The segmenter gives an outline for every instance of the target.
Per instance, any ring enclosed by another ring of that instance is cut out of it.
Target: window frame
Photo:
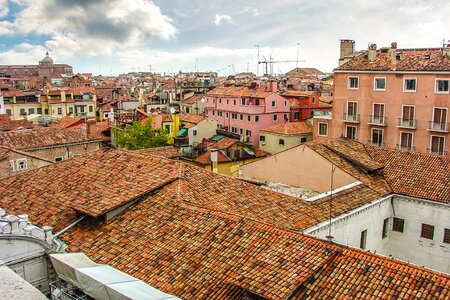
[[[272,117],[273,122],[277,122],[278,120],[278,115],[276,114],[275,113]]]
[[[433,225],[428,224],[424,223],[421,223],[420,239],[421,238],[432,240],[434,240],[435,230],[435,226]]]
[[[418,92],[417,91],[417,86],[418,82],[416,77],[404,77],[403,80],[403,92],[412,93]],[[415,86],[414,90],[406,89],[407,85],[407,83],[406,85],[407,80],[414,80],[415,82]]]
[[[27,158],[21,158],[16,160],[16,171],[21,171],[28,170],[28,165]],[[24,167],[19,167],[21,162],[24,162]]]
[[[387,81],[386,77],[374,77],[374,91],[386,91],[387,85]],[[379,80],[382,79],[384,80],[384,88],[378,88],[377,84],[377,80]]]
[[[446,141],[445,136],[437,135],[431,135],[430,138],[430,145],[429,149],[434,153],[438,153],[446,151],[445,150],[445,143]],[[442,147],[442,151],[438,150],[437,151],[433,151],[433,147],[432,149],[433,143],[433,138],[436,138],[443,139]]]
[[[392,227],[392,231],[401,232],[399,233],[404,233],[405,227],[405,219],[396,217],[393,217]]]
[[[348,140],[349,139],[356,141],[357,139],[357,126],[347,125],[346,126],[345,136]],[[348,130],[349,128],[353,128],[354,130],[354,138],[349,137],[348,134]]]
[[[60,162],[64,160],[63,156],[55,156],[53,159],[54,162]]]
[[[284,146],[285,146],[285,140],[283,139],[279,139],[279,143],[277,144]]]
[[[446,244],[450,244],[450,228],[444,228],[443,236],[443,240],[442,242]]]
[[[450,79],[448,78],[436,78],[435,81],[435,89],[434,93],[437,94],[449,94],[450,92]],[[447,83],[447,91],[438,91],[438,81],[446,81]]]
[[[324,122],[318,122],[318,136],[322,136],[327,137],[328,135],[328,123]],[[321,134],[321,125],[324,125],[326,129],[325,132],[326,130],[325,134]]]
[[[260,135],[259,140],[261,142],[265,142],[266,141],[265,136],[266,135]]]
[[[371,139],[370,141],[372,145],[374,145],[382,147],[384,144],[384,129],[380,128],[371,128]],[[381,143],[379,142],[375,144],[374,143],[374,139],[373,139],[375,130],[376,131],[380,131],[381,133]]]
[[[274,100],[272,100],[271,105],[272,107],[276,107],[276,101]]]
[[[365,249],[367,248],[367,244],[368,230],[366,229],[364,230],[362,230],[360,234],[360,249]]]
[[[358,90],[359,88],[359,76],[348,76],[347,83],[347,89],[350,90]],[[352,79],[356,79],[356,87],[352,87]]]

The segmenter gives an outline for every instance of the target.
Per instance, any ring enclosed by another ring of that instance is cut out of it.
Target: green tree
[[[160,129],[153,129],[152,127],[153,119],[149,119],[146,121],[135,121],[132,125],[128,125],[123,129],[116,128],[116,142],[118,147],[123,148],[130,150],[134,150],[148,148],[163,146],[167,145],[168,136],[164,130]]]
[[[16,89],[23,90],[25,90],[25,86],[22,82],[18,82],[16,85]]]

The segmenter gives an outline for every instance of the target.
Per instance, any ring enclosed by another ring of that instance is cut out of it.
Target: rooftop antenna
[[[326,237],[327,240],[331,243],[334,237],[332,235],[331,225],[332,221],[332,217],[333,201],[333,185],[334,173],[336,169],[336,167],[333,163],[332,165],[331,172],[331,181],[330,179],[331,185],[330,192],[329,211],[329,221],[328,234]]]
[[[299,57],[299,53],[300,45],[301,44],[297,43],[297,49],[296,64],[296,69],[298,67]]]

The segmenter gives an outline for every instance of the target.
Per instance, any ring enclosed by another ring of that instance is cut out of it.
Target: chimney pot
[[[377,52],[377,46],[376,44],[372,44],[369,46],[368,55],[368,59],[370,62],[374,62],[376,60]]]

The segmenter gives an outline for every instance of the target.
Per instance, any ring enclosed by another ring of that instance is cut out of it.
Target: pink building
[[[208,117],[218,121],[218,129],[225,130],[252,142],[256,146],[259,141],[259,131],[273,125],[283,123],[289,121],[290,105],[290,101],[276,93],[276,84],[269,83],[267,88],[258,86],[254,84],[250,87],[237,87],[233,86],[227,87],[219,87],[212,90],[206,94],[205,112]]]
[[[378,49],[376,45],[371,45],[367,51],[354,52],[354,41],[344,40],[341,44],[341,51],[340,66],[334,70],[334,95],[332,115],[332,120],[316,118],[315,123],[314,136],[318,138],[333,138],[344,137],[382,147],[403,149],[447,155],[450,150],[448,109],[450,105],[449,85],[450,81],[450,49],[449,44],[441,48],[423,49],[397,49],[397,44],[393,42],[391,46]]]

